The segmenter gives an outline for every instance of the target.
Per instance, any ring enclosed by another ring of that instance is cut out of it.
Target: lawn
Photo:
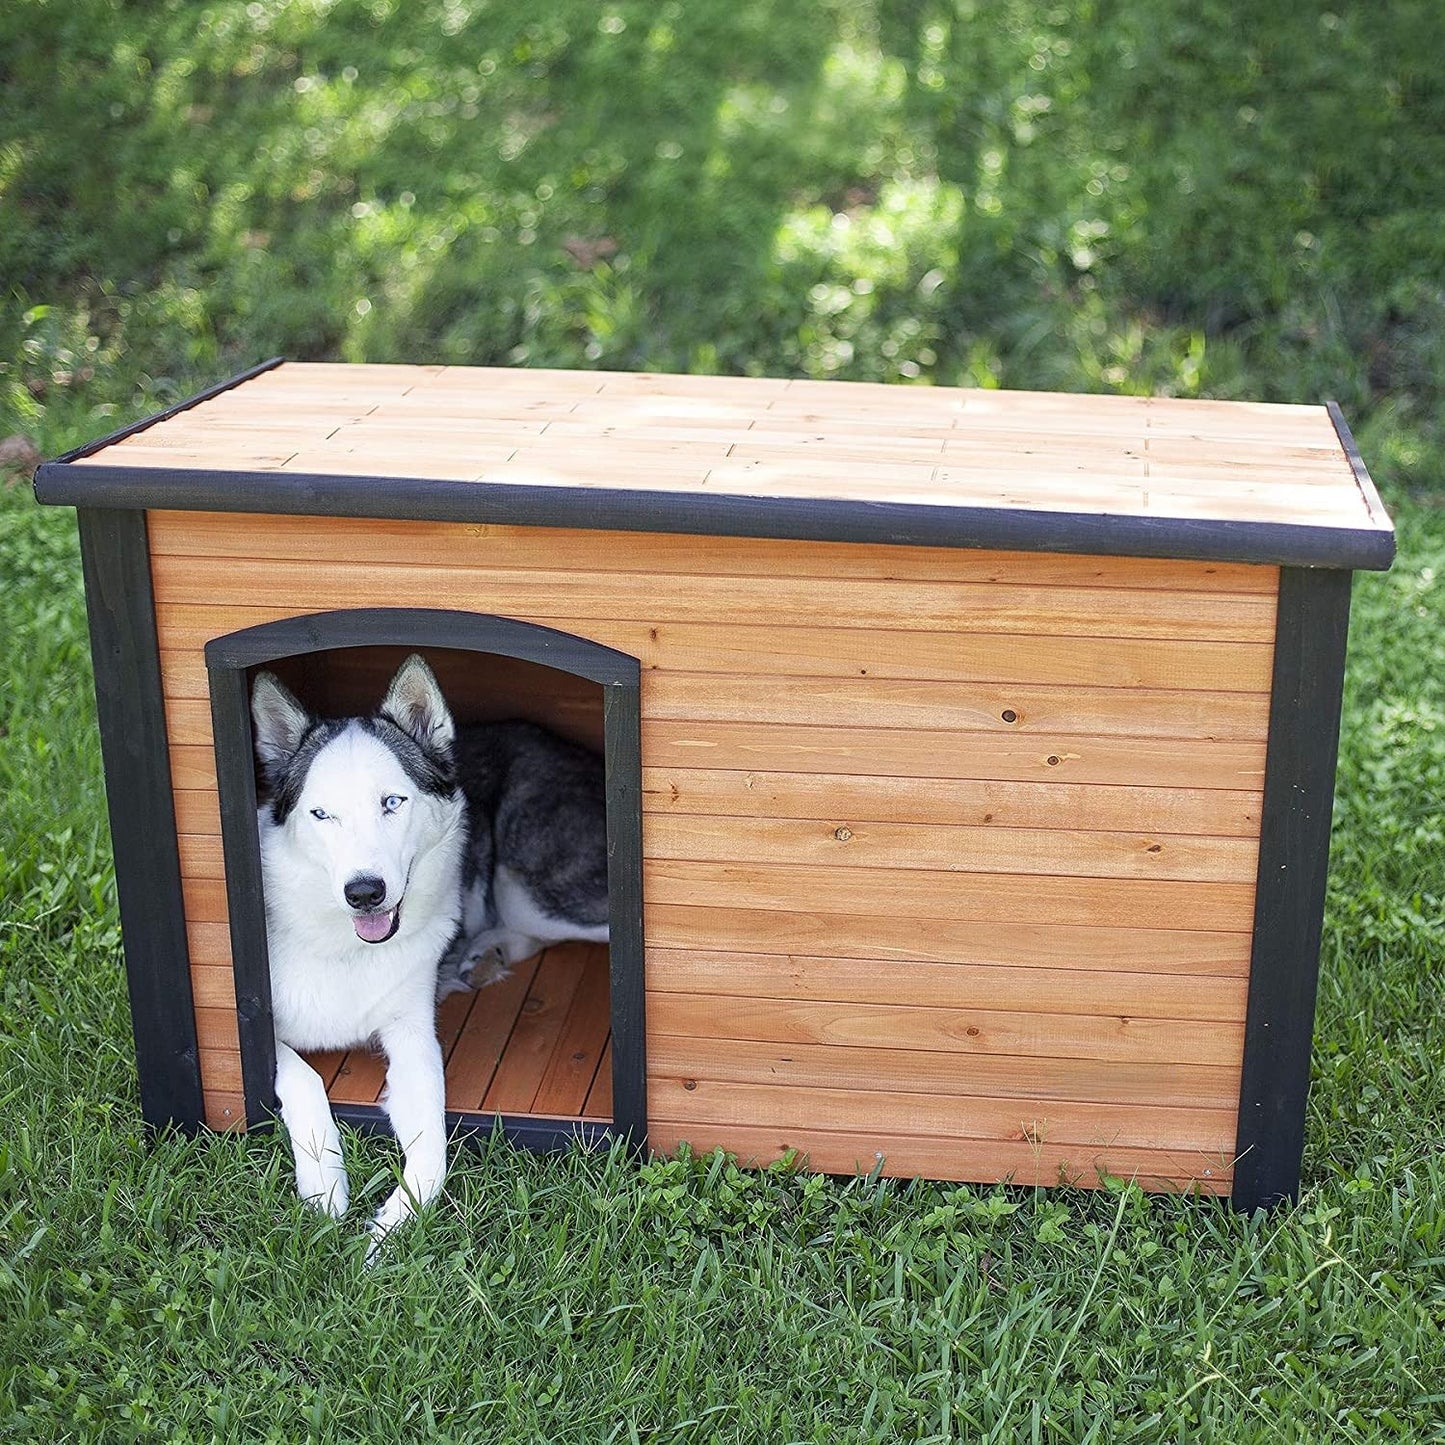
[[[1445,346],[1445,33],[1425,0],[1330,9],[1173,0],[640,3],[300,0],[223,3],[19,0],[0,11],[0,428],[51,455],[268,355],[738,372],[1341,402],[1400,528],[1395,570],[1357,578],[1302,1200],[1250,1219],[1213,1202],[1145,1196],[1131,1187],[1040,1192],[742,1171],[726,1160],[520,1155],[498,1140],[461,1156],[442,1205],[365,1270],[361,1230],[320,1220],[295,1203],[278,1137],[145,1140],[138,1116],[72,517],[33,506],[18,468],[0,488],[0,890],[0,1428],[7,1439],[774,1441],[1445,1440]],[[357,1138],[358,1217],[390,1184],[394,1149]]]

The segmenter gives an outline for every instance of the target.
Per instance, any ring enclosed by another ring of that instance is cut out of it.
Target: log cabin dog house
[[[502,1125],[528,1143],[616,1130],[656,1149],[721,1147],[762,1162],[794,1148],[815,1168],[977,1181],[1094,1183],[1104,1173],[1267,1204],[1298,1189],[1351,573],[1390,565],[1394,532],[1335,408],[754,379],[414,366],[271,364],[39,469],[37,496],[78,508],[143,1108],[149,1121],[227,1128],[267,1117],[273,1066],[247,691],[255,667],[275,669],[318,711],[371,709],[401,655],[424,652],[461,720],[529,716],[605,751],[611,867],[611,946],[562,946],[439,1012],[453,1122]],[[375,1123],[381,1063],[362,1050],[317,1060],[342,1118]]]

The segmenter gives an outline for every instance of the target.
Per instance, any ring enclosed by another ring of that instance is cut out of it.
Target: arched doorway
[[[641,1148],[646,1138],[641,860],[640,671],[637,659],[586,639],[514,619],[443,609],[369,608],[310,614],[268,622],[211,640],[206,645],[247,1124],[256,1127],[272,1117],[275,1062],[256,811],[257,795],[249,703],[250,680],[260,666],[276,672],[317,713],[342,715],[374,708],[396,663],[409,651],[426,655],[459,722],[527,717],[602,751],[606,778],[610,936],[602,981],[592,980],[589,1007],[602,1010],[607,1045],[596,1075],[582,1088],[588,1049],[598,1047],[596,1022],[560,1020],[555,1045],[560,1066],[573,1065],[575,1111],[565,1090],[538,1090],[535,1108],[482,1108],[487,1091],[474,1088],[478,1062],[457,1054],[470,1035],[459,1027],[449,1058],[449,1122],[455,1127],[501,1127],[520,1143],[543,1148],[579,1135],[620,1133]],[[336,1114],[362,1127],[385,1126],[383,1110],[337,1088]],[[472,1081],[464,1101],[451,1096],[451,1058]],[[523,1042],[533,1055],[549,1041],[538,1038],[535,1016]],[[538,997],[517,995],[519,1020]],[[515,1033],[500,1042],[499,1069]],[[591,1038],[585,1049],[575,1039],[580,1028]],[[483,1048],[499,1046],[495,1028]],[[519,1097],[514,1089],[494,1097]]]

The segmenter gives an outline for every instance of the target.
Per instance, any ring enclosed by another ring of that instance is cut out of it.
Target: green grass
[[[1445,243],[1436,212],[1445,159],[1445,41],[1425,0],[1324,10],[1197,1],[831,0],[514,5],[477,0],[214,3],[20,0],[0,14],[0,437],[19,431],[51,454],[266,355],[668,368],[1342,402],[1399,522],[1401,557],[1392,573],[1357,578],[1302,1202],[1251,1220],[1208,1202],[1138,1194],[835,1181],[701,1160],[520,1155],[498,1140],[459,1158],[444,1202],[366,1271],[359,1220],[389,1185],[397,1156],[385,1141],[351,1139],[360,1199],[342,1227],[297,1205],[278,1137],[145,1140],[139,1122],[72,519],[0,488],[0,1320],[0,1430],[6,1439],[229,1439],[1250,1441],[1445,1440],[1445,586]]]

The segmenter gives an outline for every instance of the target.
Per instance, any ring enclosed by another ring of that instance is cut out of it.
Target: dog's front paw
[[[367,1264],[373,1262],[389,1235],[415,1213],[413,1201],[405,1186],[399,1186],[384,1202],[368,1225],[369,1241],[366,1256]]]
[[[297,1150],[296,1155],[296,1179],[298,1194],[308,1205],[337,1219],[345,1215],[349,1204],[349,1185],[346,1171],[339,1155],[326,1150],[308,1153]]]
[[[422,1149],[408,1156],[407,1165],[401,1181],[376,1212],[368,1227],[370,1238],[367,1254],[368,1262],[372,1261],[387,1238],[416,1214],[432,1203],[442,1189],[446,1171],[444,1151],[438,1149],[435,1153]]]

